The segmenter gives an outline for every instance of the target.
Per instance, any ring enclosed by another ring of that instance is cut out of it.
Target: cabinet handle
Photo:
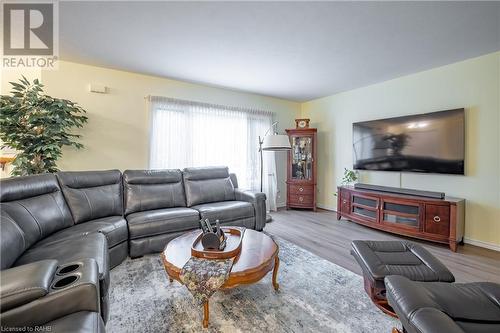
[[[441,219],[440,217],[436,215],[436,216],[433,217],[434,222],[438,223],[439,221],[440,223]]]
[[[299,201],[302,202],[303,201],[303,197],[299,197]]]
[[[301,186],[299,189],[300,192],[303,192],[303,188]]]

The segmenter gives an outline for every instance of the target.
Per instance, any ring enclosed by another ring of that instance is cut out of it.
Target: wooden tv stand
[[[397,234],[426,240],[439,243],[448,244],[451,250],[456,252],[458,243],[463,242],[464,225],[465,199],[447,197],[441,199],[385,192],[373,190],[356,189],[352,186],[338,186],[337,219],[339,220],[343,217],[354,222],[377,229]]]

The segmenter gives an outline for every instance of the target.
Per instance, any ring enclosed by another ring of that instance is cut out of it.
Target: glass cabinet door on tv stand
[[[307,128],[303,129],[288,129],[286,131],[289,136],[291,145],[291,149],[288,155],[287,186],[287,208],[299,208],[316,209],[316,136],[317,130],[312,128]]]

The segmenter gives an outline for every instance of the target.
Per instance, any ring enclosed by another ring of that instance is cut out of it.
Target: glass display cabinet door
[[[404,227],[408,228],[419,229],[420,225],[420,217],[422,209],[419,204],[416,204],[393,202],[387,200],[383,200],[381,207],[382,207],[382,222],[387,225],[396,225],[399,227]]]
[[[291,144],[292,148],[291,153],[291,178],[294,180],[313,180],[313,140],[312,136],[291,136]]]

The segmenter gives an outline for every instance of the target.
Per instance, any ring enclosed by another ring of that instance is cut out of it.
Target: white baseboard
[[[317,206],[319,208],[327,210],[336,212],[336,207],[330,206],[325,205],[317,203],[316,207]]]
[[[332,206],[328,206],[320,204],[315,205],[319,208],[331,211],[336,211],[336,208]],[[277,203],[277,208],[281,208],[286,207],[286,202],[280,202],[282,203]]]
[[[476,240],[464,237],[464,243],[476,246],[481,247],[500,252],[500,245],[494,244],[487,242]]]

